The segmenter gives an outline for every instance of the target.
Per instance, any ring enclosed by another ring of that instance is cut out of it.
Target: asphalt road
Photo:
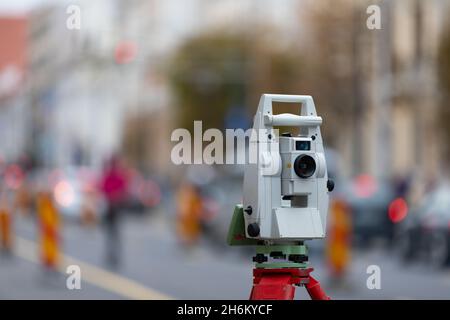
[[[106,263],[105,256],[106,240],[103,228],[99,227],[87,228],[74,223],[66,223],[62,231],[64,257],[59,273],[47,273],[39,264],[38,248],[36,244],[36,226],[32,218],[16,217],[14,227],[16,236],[13,255],[9,256],[0,255],[0,299],[159,299],[163,298],[182,299],[247,299],[251,288],[252,274],[251,252],[236,248],[228,248],[203,237],[199,247],[187,252],[179,244],[175,234],[171,216],[162,212],[149,216],[137,217],[129,216],[122,221],[120,250],[121,254],[121,262],[117,268],[113,268]],[[435,270],[422,263],[407,265],[400,263],[394,254],[381,249],[370,250],[354,252],[351,266],[344,282],[337,285],[329,279],[320,253],[312,255],[310,261],[315,270],[313,274],[319,279],[329,295],[334,299],[450,299],[450,270]],[[79,265],[81,270],[81,290],[67,290],[65,267],[69,264]],[[368,289],[366,283],[368,276],[366,268],[372,264],[380,267],[381,289]],[[297,291],[297,299],[308,299],[305,291],[301,287]]]

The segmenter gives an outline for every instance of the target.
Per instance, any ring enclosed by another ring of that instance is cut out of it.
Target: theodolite
[[[317,115],[312,96],[262,94],[255,117],[249,143],[249,160],[245,165],[243,195],[243,203],[236,205],[229,229],[227,241],[229,245],[252,245],[256,247],[256,254],[253,258],[255,265],[253,272],[253,287],[249,299],[294,299],[295,286],[305,286],[312,299],[329,299],[315,279],[311,275],[313,269],[309,267],[307,248],[304,241],[325,238],[329,198],[329,193],[334,189],[334,183],[328,177],[323,143],[320,128],[323,119]],[[281,114],[273,114],[273,102],[295,104],[298,108],[298,114],[285,113]],[[298,136],[286,131],[278,135],[279,127],[298,127]]]

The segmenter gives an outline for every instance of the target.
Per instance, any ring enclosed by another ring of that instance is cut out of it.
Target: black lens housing
[[[310,178],[315,173],[316,169],[316,163],[313,157],[309,155],[303,154],[297,157],[294,163],[294,170],[297,175],[301,178],[305,178],[303,179]]]

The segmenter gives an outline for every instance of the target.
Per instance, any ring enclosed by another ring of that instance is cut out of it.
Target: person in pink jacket
[[[115,267],[119,264],[120,250],[119,217],[122,206],[126,198],[128,191],[128,173],[118,156],[113,156],[107,163],[103,172],[100,183],[100,189],[107,203],[107,209],[105,217],[105,221],[107,238],[107,262]]]

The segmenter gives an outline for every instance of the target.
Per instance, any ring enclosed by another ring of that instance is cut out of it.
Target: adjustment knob
[[[335,184],[333,180],[329,179],[328,178],[327,184],[327,188],[329,192],[332,192],[334,190]]]
[[[257,237],[259,235],[260,231],[259,225],[256,223],[252,223],[248,225],[247,230],[248,234],[252,237]]]

